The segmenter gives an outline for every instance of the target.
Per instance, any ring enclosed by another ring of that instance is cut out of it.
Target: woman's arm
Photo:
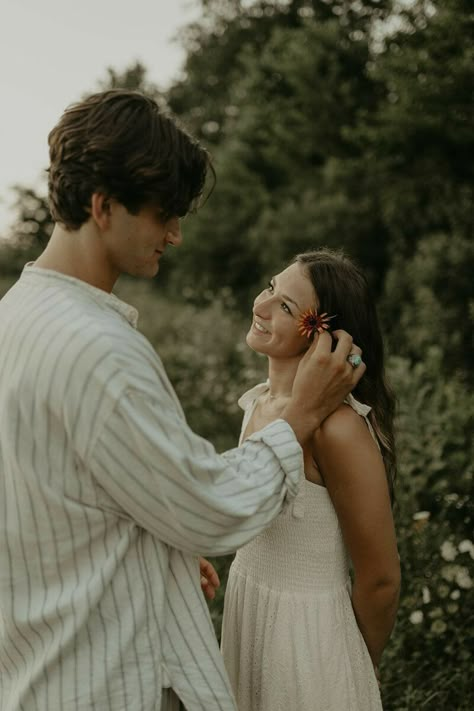
[[[343,405],[326,420],[314,436],[313,451],[339,519],[344,539],[354,567],[354,579],[352,602],[358,624],[375,667],[379,664],[382,652],[389,638],[395,622],[400,586],[400,566],[386,474],[381,455],[363,419],[348,406]]]

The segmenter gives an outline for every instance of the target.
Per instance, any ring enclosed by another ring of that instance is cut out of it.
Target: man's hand
[[[337,341],[336,348],[331,353],[332,337],[327,333],[321,333],[310,347],[300,363],[294,381],[291,402],[283,409],[282,416],[292,427],[300,444],[305,443],[326,417],[334,411],[354,388],[366,370],[364,362],[355,368],[348,362],[347,357],[351,354],[362,355],[361,349],[354,345],[351,336],[343,330],[333,331],[332,335]]]
[[[213,566],[209,561],[200,556],[199,560],[201,580],[201,587],[204,594],[207,599],[212,600],[214,599],[216,590],[220,585],[220,580]]]

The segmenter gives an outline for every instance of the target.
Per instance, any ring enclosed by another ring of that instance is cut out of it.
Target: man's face
[[[110,220],[108,229],[103,233],[103,240],[105,252],[105,257],[111,271],[117,275],[124,274],[152,278],[158,273],[160,259],[168,245],[179,246],[182,242],[182,237],[179,218],[175,217],[164,222],[160,217],[157,209],[150,207],[142,208],[137,215],[131,215],[123,205],[111,199],[110,204]]]

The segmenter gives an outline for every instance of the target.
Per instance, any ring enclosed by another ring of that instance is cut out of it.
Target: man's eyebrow
[[[291,302],[292,303],[301,311],[301,309],[295,300],[290,297],[286,294],[282,294],[283,298],[286,300]],[[275,284],[276,286],[276,277],[272,277],[272,280]]]

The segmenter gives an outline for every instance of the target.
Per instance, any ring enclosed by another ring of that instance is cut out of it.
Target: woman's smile
[[[254,320],[253,323],[253,327],[256,332],[263,334],[270,334],[270,332],[261,325],[261,324]]]

